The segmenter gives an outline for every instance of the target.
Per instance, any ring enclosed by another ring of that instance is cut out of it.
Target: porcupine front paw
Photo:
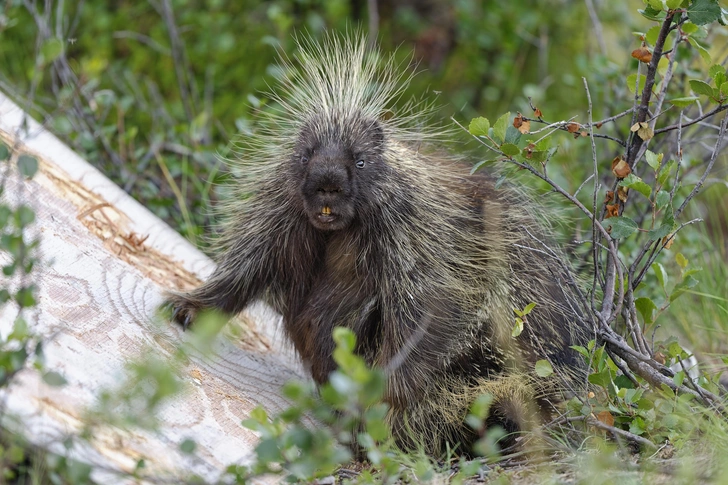
[[[189,326],[193,323],[196,318],[199,311],[199,306],[193,301],[182,294],[168,293],[165,301],[161,307],[171,312],[171,319],[182,326],[183,330],[187,330]]]

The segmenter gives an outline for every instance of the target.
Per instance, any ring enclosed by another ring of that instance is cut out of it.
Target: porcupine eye
[[[360,169],[363,169],[365,166],[365,161],[362,159],[360,159],[356,161],[356,167]]]
[[[302,156],[301,155],[300,162],[302,165],[306,165],[308,163],[309,159],[306,155]]]

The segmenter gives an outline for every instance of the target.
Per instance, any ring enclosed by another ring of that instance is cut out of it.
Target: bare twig
[[[720,105],[712,110],[703,114],[697,118],[691,121],[682,123],[682,125],[679,123],[658,129],[654,131],[654,135],[665,133],[670,131],[677,130],[681,125],[683,129],[684,128],[700,122],[706,119],[711,117],[716,114],[728,109],[728,104]]]
[[[652,441],[624,430],[606,424],[592,417],[586,419],[587,424],[607,431],[616,438],[621,437],[626,439],[631,442],[653,449],[657,449],[657,446]]]
[[[594,29],[593,31],[594,37],[596,37],[602,55],[606,57],[607,55],[607,49],[603,33],[603,29],[594,5],[593,0],[585,0],[586,5],[588,13]]]
[[[679,208],[675,212],[675,217],[678,217],[689,203],[701,189],[717,158],[720,148],[723,143],[726,130],[726,124],[728,121],[728,116],[725,116],[721,122],[718,137],[707,167],[705,171],[696,185],[691,192],[685,199]]]

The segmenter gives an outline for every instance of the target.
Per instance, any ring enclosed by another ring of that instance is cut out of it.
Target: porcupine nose
[[[338,173],[326,173],[320,180],[316,191],[323,195],[335,194],[343,191],[341,178]]]
[[[326,201],[345,196],[348,191],[349,176],[345,166],[346,155],[340,149],[332,147],[324,150],[311,160],[309,168],[309,177],[317,196]]]

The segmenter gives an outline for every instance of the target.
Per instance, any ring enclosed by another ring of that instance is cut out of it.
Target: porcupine
[[[316,383],[323,384],[334,369],[332,331],[337,325],[351,329],[357,337],[356,352],[370,364],[386,370],[385,400],[390,406],[388,420],[397,443],[407,449],[421,446],[435,456],[448,444],[468,450],[478,435],[462,421],[475,397],[489,392],[494,398],[486,425],[501,425],[509,433],[532,429],[561,391],[532,377],[535,361],[547,359],[565,376],[579,375],[583,364],[571,345],[585,341],[571,286],[558,253],[543,245],[545,231],[534,216],[537,207],[512,186],[497,187],[493,175],[470,173],[471,165],[436,147],[442,128],[423,125],[428,109],[413,101],[398,111],[394,105],[413,74],[400,68],[391,57],[382,64],[363,38],[350,40],[331,34],[320,43],[300,39],[297,63],[282,55],[282,77],[277,92],[270,95],[278,108],[262,115],[262,130],[244,140],[237,195],[224,211],[231,215],[224,231],[217,268],[205,284],[190,292],[168,295],[175,320],[186,328],[200,311],[209,308],[235,315],[254,300],[262,299],[282,315],[284,331]],[[536,302],[519,336],[513,338],[514,309],[519,309]]]

